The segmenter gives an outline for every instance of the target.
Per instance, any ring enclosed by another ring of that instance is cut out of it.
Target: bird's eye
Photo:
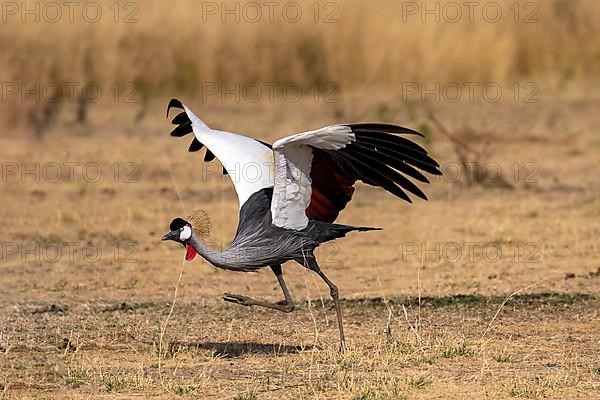
[[[183,231],[184,229],[184,227],[182,227],[178,230]]]

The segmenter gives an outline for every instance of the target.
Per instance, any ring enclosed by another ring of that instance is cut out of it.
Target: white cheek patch
[[[192,229],[188,226],[184,226],[182,232],[181,230],[179,238],[181,241],[185,241],[189,239],[190,239],[192,233]]]

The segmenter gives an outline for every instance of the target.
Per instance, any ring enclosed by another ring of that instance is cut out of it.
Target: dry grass
[[[108,398],[137,395],[169,398],[173,396],[238,399],[313,398],[371,399],[428,398],[442,395],[446,398],[461,398],[468,395],[484,398],[591,398],[599,389],[597,382],[597,338],[590,334],[598,325],[598,298],[591,297],[547,306],[543,297],[524,299],[517,297],[494,333],[494,341],[483,344],[477,338],[485,328],[479,317],[490,318],[494,311],[485,298],[478,303],[437,307],[424,306],[422,340],[417,340],[402,321],[394,321],[396,331],[390,336],[384,332],[385,306],[369,304],[345,307],[352,339],[346,351],[339,354],[335,340],[335,321],[327,322],[331,309],[313,311],[321,327],[323,340],[318,349],[312,347],[315,339],[310,330],[310,317],[307,308],[301,307],[293,318],[261,311],[248,312],[242,309],[212,302],[208,305],[180,304],[185,311],[172,315],[178,327],[170,330],[173,352],[166,355],[160,375],[155,340],[159,330],[131,327],[144,320],[157,325],[168,306],[157,304],[130,312],[99,313],[89,312],[59,315],[46,314],[36,319],[21,313],[20,321],[36,332],[42,332],[42,323],[47,327],[47,336],[26,337],[24,332],[9,328],[9,334],[21,344],[2,355],[4,361],[3,382],[9,395],[25,396],[42,395],[81,398],[91,395],[101,395]],[[79,324],[78,318],[85,322],[76,332],[77,345],[67,352],[57,349],[33,349],[33,341],[60,342],[63,324]],[[236,327],[233,335],[222,329],[204,330],[202,326],[216,326],[221,323],[212,319],[230,321]],[[497,361],[489,355],[500,351],[510,354],[510,360]],[[557,329],[569,331],[569,335],[556,335]],[[299,348],[291,343],[304,343]]]
[[[130,129],[130,114],[116,108],[99,108],[86,128],[59,127],[39,141],[23,137],[2,140],[2,159],[18,163],[98,162],[104,177],[94,183],[85,180],[77,167],[72,178],[53,182],[11,176],[2,186],[0,217],[5,226],[0,241],[38,248],[64,242],[76,242],[74,259],[64,256],[55,261],[26,254],[23,248],[0,262],[3,286],[0,302],[0,380],[5,398],[120,398],[127,397],[244,399],[311,398],[369,399],[488,398],[592,398],[598,395],[600,307],[597,295],[599,258],[597,221],[600,214],[597,178],[589,174],[597,165],[599,144],[595,119],[596,101],[583,91],[580,96],[544,97],[541,105],[526,106],[507,102],[495,105],[492,114],[486,105],[437,106],[439,117],[453,127],[467,121],[477,127],[493,122],[497,132],[492,159],[513,179],[513,163],[535,162],[537,183],[515,182],[512,189],[468,187],[442,179],[425,188],[431,200],[408,206],[375,189],[360,186],[351,207],[342,214],[341,222],[385,227],[377,234],[355,234],[318,253],[323,268],[340,288],[349,343],[346,353],[338,353],[335,317],[325,287],[300,266],[285,265],[286,279],[299,309],[290,315],[226,304],[218,298],[225,291],[278,300],[281,293],[268,270],[257,274],[235,274],[215,269],[197,260],[186,265],[174,308],[173,297],[181,266],[182,248],[158,241],[172,218],[202,207],[211,215],[215,228],[210,240],[221,247],[231,239],[237,222],[235,196],[229,183],[216,175],[202,176],[201,155],[186,153],[187,140],[169,138],[163,103],[155,103],[140,129]],[[286,133],[331,123],[331,108],[307,101],[301,104],[253,105],[205,105],[200,113],[218,126],[271,140]],[[430,252],[437,245],[470,242],[494,245],[504,253],[496,262],[487,261],[480,250],[452,262],[453,253]],[[453,161],[453,145],[433,131],[426,146],[443,165]],[[389,102],[393,120],[416,127],[428,117]],[[115,179],[111,165],[132,163],[138,166],[133,183]],[[100,260],[86,261],[78,251],[91,241],[104,251]],[[360,104],[366,119],[377,119],[382,98]],[[536,262],[528,262],[526,244],[538,245]],[[424,244],[417,254],[403,251],[405,244]],[[518,115],[520,123],[515,130],[512,120]]]
[[[271,23],[266,5],[262,9],[263,17],[253,24],[244,17],[243,2],[226,1],[228,9],[238,6],[242,15],[237,23],[231,15],[222,22],[220,1],[217,15],[203,15],[202,3],[190,0],[169,3],[149,0],[122,4],[118,22],[135,10],[136,23],[115,23],[115,12],[106,5],[98,23],[86,23],[82,15],[83,6],[78,7],[73,23],[69,22],[67,9],[59,22],[50,23],[42,15],[40,23],[32,23],[34,16],[21,16],[20,9],[33,9],[38,1],[28,0],[0,26],[0,66],[2,81],[43,85],[49,82],[78,82],[79,89],[88,82],[97,82],[103,90],[102,101],[113,101],[113,84],[119,83],[122,91],[120,101],[132,92],[125,86],[133,82],[138,89],[134,97],[138,102],[152,97],[202,93],[207,82],[227,85],[227,89],[253,82],[298,83],[306,92],[334,81],[341,90],[381,87],[400,92],[403,82],[507,82],[522,79],[548,83],[557,88],[572,80],[597,78],[600,72],[599,49],[591,38],[599,36],[600,5],[594,0],[577,0],[520,1],[518,18],[511,0],[497,1],[503,16],[498,23],[487,22],[481,6],[475,9],[473,23],[469,21],[468,9],[462,9],[463,17],[457,22],[448,22],[452,14],[446,7],[450,0],[439,0],[429,5],[438,4],[441,15],[439,24],[431,14],[423,23],[421,15],[409,15],[403,11],[406,3],[392,0],[379,1],[377,6],[358,0],[343,0],[321,4],[316,24],[312,1],[301,1],[302,16],[297,23],[289,23],[282,15],[285,2],[278,4]],[[12,125],[27,120],[27,109],[32,107],[32,101],[20,102],[22,91],[17,95],[8,97],[7,107],[12,111],[4,116]],[[34,114],[36,123],[43,124],[47,120]],[[57,112],[50,107],[43,111],[51,114]],[[332,12],[332,24],[324,22]],[[527,18],[538,22],[524,23]]]
[[[423,22],[420,14],[413,16],[406,13],[402,2],[384,1],[373,7],[368,3],[352,0],[331,2],[331,7],[323,5],[316,24],[311,2],[299,2],[303,14],[297,23],[286,22],[282,14],[283,2],[271,23],[267,14],[254,24],[241,16],[239,23],[230,15],[222,22],[221,14],[203,16],[202,4],[188,0],[172,4],[156,1],[140,1],[135,16],[137,23],[114,23],[114,11],[105,9],[98,23],[86,23],[79,14],[71,24],[66,16],[56,23],[31,23],[33,16],[24,24],[20,14],[7,17],[7,23],[3,25],[3,72],[15,79],[39,79],[52,76],[69,77],[74,80],[93,79],[123,82],[145,81],[155,91],[185,89],[193,92],[195,83],[206,81],[222,82],[291,81],[307,85],[334,80],[342,84],[386,84],[407,80],[479,81],[487,79],[501,81],[520,76],[544,77],[548,75],[557,79],[590,77],[599,73],[598,50],[587,38],[598,35],[597,20],[600,8],[594,0],[520,2],[519,23],[515,23],[514,2],[507,0],[497,2],[504,15],[498,23],[487,22],[481,9],[476,9],[471,23],[467,14],[457,22],[450,22],[442,11],[439,24],[432,15]],[[444,11],[449,0],[441,0],[438,5]],[[324,22],[332,12],[332,23]],[[523,22],[531,15],[531,23]]]

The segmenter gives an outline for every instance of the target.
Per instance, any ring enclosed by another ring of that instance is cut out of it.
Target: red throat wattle
[[[188,261],[190,261],[194,259],[197,253],[194,247],[188,244],[186,247],[187,248],[186,253],[185,259]]]

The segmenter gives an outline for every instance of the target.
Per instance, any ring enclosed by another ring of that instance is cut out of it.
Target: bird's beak
[[[186,260],[191,261],[194,257],[196,253],[195,249],[179,239],[180,234],[180,230],[174,230],[162,236],[161,240],[164,241],[171,240],[176,242],[180,244],[185,248],[187,248],[186,259]]]
[[[174,230],[169,232],[163,236],[162,237],[161,239],[162,241],[171,240],[178,242],[179,242],[179,232],[178,230]]]

